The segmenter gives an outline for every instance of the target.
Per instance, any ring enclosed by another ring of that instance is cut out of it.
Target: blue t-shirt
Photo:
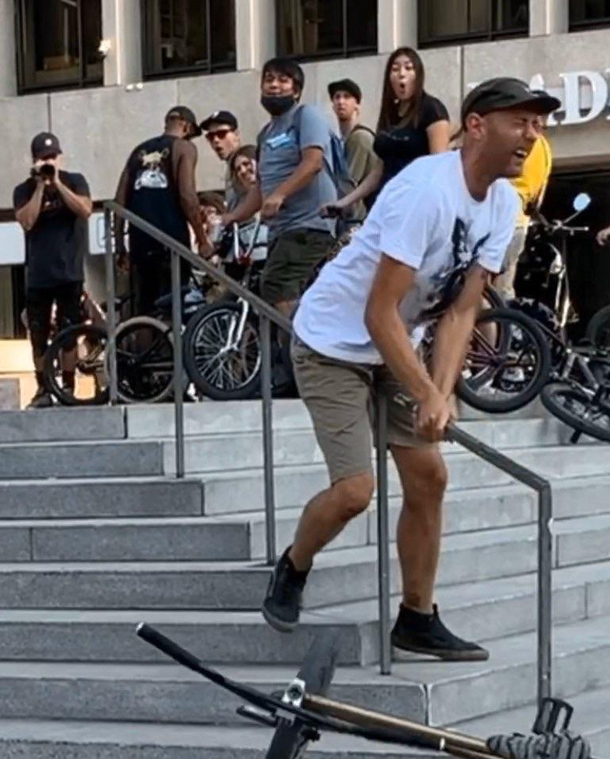
[[[332,226],[328,220],[320,217],[319,212],[322,205],[337,201],[337,194],[334,182],[329,173],[329,168],[332,164],[330,128],[324,116],[312,105],[296,105],[286,113],[273,119],[259,135],[259,178],[263,197],[267,197],[294,172],[301,162],[303,149],[319,146],[324,152],[325,166],[308,185],[288,198],[276,216],[268,222],[270,237],[275,237],[286,231],[303,228],[330,231]]]

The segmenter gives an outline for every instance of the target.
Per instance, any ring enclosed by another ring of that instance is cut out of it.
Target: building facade
[[[306,75],[305,101],[319,103],[331,116],[326,87],[330,81],[347,75],[359,82],[364,93],[363,120],[373,127],[380,99],[382,74],[387,54],[401,44],[419,48],[426,67],[426,89],[443,100],[455,119],[464,94],[472,84],[496,75],[518,76],[559,95],[564,106],[550,127],[559,179],[568,195],[582,181],[605,188],[605,171],[610,168],[610,2],[606,0],[0,0],[0,122],[3,136],[4,168],[0,191],[0,337],[16,333],[23,245],[11,217],[12,189],[29,171],[29,142],[35,133],[48,129],[60,136],[67,168],[85,173],[97,202],[113,197],[121,167],[134,144],[160,131],[164,114],[176,102],[190,106],[201,119],[220,108],[232,110],[239,119],[244,141],[251,143],[266,117],[259,103],[259,75],[263,60],[278,53],[292,55],[303,62]],[[198,185],[201,190],[223,186],[223,168],[203,139],[199,143]],[[99,231],[92,223],[92,252],[100,247]],[[103,267],[92,257],[89,266],[91,273]],[[600,219],[600,226],[610,223],[610,199],[606,219]]]

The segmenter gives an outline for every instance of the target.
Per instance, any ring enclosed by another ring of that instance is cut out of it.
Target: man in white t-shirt
[[[448,475],[438,445],[452,416],[450,400],[480,305],[483,289],[491,276],[501,271],[506,249],[512,238],[519,200],[507,178],[517,177],[540,132],[540,115],[554,111],[561,103],[545,93],[534,93],[519,79],[501,78],[484,82],[467,95],[462,107],[463,149],[421,158],[399,173],[382,191],[362,229],[321,274],[303,298],[294,320],[293,360],[298,387],[312,417],[316,434],[329,470],[331,486],[307,503],[293,542],[275,567],[263,606],[264,617],[276,630],[291,632],[298,623],[302,591],[315,555],[342,531],[344,525],[367,508],[373,492],[369,408],[376,393],[387,397],[389,445],[404,488],[404,503],[396,534],[403,579],[403,599],[392,635],[393,647],[453,660],[482,660],[490,655],[481,646],[459,639],[442,623],[432,598],[440,548],[442,504]],[[427,320],[440,312],[429,374],[416,352]]]

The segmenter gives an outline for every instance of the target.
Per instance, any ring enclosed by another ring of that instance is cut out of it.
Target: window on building
[[[529,0],[419,0],[419,41],[421,46],[429,46],[474,41],[482,41],[515,36],[526,36],[529,31]]]
[[[56,88],[99,85],[103,82],[103,62],[98,50],[102,35],[101,0],[17,0],[16,4],[19,92]]]
[[[143,27],[144,59],[144,72],[147,77],[192,73],[198,71],[208,73],[236,68],[235,25],[235,0],[141,0]]]
[[[570,29],[591,28],[601,26],[610,26],[610,0],[570,0]]]
[[[310,59],[353,56],[377,53],[377,0],[276,0],[278,54],[301,59]]]

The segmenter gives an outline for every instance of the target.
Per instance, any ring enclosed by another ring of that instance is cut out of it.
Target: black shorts
[[[171,292],[171,262],[169,250],[161,251],[156,250],[144,253],[132,258],[131,269],[131,283],[133,298],[133,315],[151,315],[155,310],[155,301]],[[191,264],[180,258],[181,284],[186,285],[191,275]]]
[[[81,303],[83,288],[82,280],[46,288],[28,288],[26,292],[26,307],[28,326],[36,355],[43,355],[50,334],[53,308],[54,303],[57,307],[56,316],[56,325],[58,331],[74,324],[82,322]]]

